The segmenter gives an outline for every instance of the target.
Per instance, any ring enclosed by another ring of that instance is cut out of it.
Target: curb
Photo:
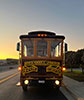
[[[79,98],[73,93],[71,93],[73,92],[69,90],[66,85],[62,84],[65,85],[63,87],[75,98],[73,99],[80,100],[84,100],[84,98]]]

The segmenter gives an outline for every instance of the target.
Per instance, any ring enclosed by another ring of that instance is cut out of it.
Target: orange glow
[[[40,37],[40,34],[38,34],[38,37]]]
[[[42,37],[45,35],[41,34],[41,38]]]
[[[22,69],[22,67],[18,67],[18,70],[21,71]]]
[[[45,34],[45,37],[47,37],[47,34]]]
[[[0,45],[1,46],[0,51],[0,59],[4,59],[4,60],[8,58],[13,59],[18,59],[19,57],[19,55],[17,51],[16,50],[16,43],[10,43],[12,42],[8,43],[6,42],[11,40],[9,39],[10,40],[3,39],[4,43],[2,41]],[[6,43],[7,43],[7,44],[6,45]]]
[[[65,71],[67,69],[64,67],[62,67],[62,71]]]

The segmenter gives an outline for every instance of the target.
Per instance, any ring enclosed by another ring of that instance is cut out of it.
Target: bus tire
[[[61,86],[55,86],[54,91],[57,95],[58,94],[60,90],[59,91],[60,87]]]
[[[27,91],[27,85],[23,85],[22,87],[23,91]]]

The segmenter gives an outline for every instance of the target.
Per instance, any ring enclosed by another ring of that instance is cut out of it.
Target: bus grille
[[[38,73],[41,74],[45,74],[46,72],[46,67],[44,66],[39,66],[38,69]]]

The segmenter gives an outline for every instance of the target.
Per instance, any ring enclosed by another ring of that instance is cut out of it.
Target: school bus
[[[48,31],[32,31],[34,32],[29,32],[28,35],[21,35],[20,37],[20,41],[21,39],[20,43],[17,43],[17,51],[19,51],[20,65],[19,70],[21,71],[20,76],[20,82],[23,89],[25,92],[27,89],[27,87],[33,83],[36,83],[41,85],[42,83],[42,85],[47,84],[47,86],[51,86],[55,87],[59,89],[60,85],[61,87],[63,83],[63,70],[65,70],[65,68],[63,66],[63,61],[64,63],[63,58],[64,58],[63,55],[64,55],[63,53],[64,45],[63,47],[65,37],[60,35],[56,35],[56,33]]]

